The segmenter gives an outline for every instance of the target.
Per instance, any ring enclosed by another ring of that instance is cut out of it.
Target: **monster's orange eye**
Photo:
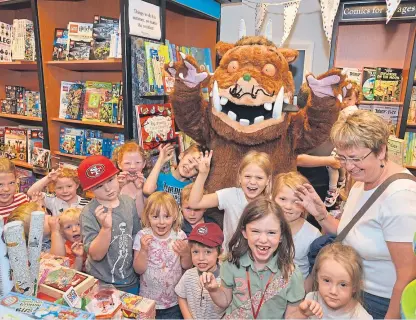
[[[276,69],[274,65],[270,64],[266,64],[263,68],[262,70],[264,74],[268,75],[269,76],[274,76],[276,72]]]
[[[239,69],[239,65],[238,61],[231,61],[228,65],[227,69],[229,73],[231,73],[235,72]]]

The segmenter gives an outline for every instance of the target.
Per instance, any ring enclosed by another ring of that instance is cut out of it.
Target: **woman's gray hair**
[[[387,146],[390,133],[389,127],[385,120],[372,112],[364,110],[357,110],[346,118],[337,120],[332,128],[330,136],[335,148],[344,150],[349,149],[354,147],[358,148],[362,147],[371,149],[377,156],[382,150],[383,146]],[[387,151],[385,159],[387,161]]]

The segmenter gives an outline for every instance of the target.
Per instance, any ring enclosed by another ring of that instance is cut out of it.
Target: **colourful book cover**
[[[359,85],[361,85],[362,81],[363,70],[359,68],[353,68],[346,67],[342,68],[342,73],[346,74],[348,80],[350,80],[358,84]]]
[[[156,43],[145,41],[146,64],[148,77],[149,89],[148,95],[164,95],[163,86],[163,66],[161,62],[161,57],[159,56],[159,52],[161,44],[160,43]]]
[[[401,85],[402,79],[402,69],[384,68],[377,68],[377,72],[376,79],[374,87],[374,100],[378,101],[391,102],[396,102],[400,100]]]
[[[35,147],[39,148],[43,148],[43,138],[44,138],[42,129],[28,129],[27,132],[28,155],[28,163],[33,164],[32,159],[33,151]]]
[[[42,117],[41,110],[40,93],[36,91],[25,91],[26,112],[27,116],[29,116],[41,118]]]
[[[53,48],[53,53],[52,60],[57,61],[67,60],[68,50],[68,29],[58,28],[55,29],[55,34]]]
[[[365,67],[363,69],[363,77],[362,86],[363,96],[365,100],[369,101],[373,101],[374,99],[374,86],[376,78],[377,70],[377,68]]]
[[[100,109],[106,102],[110,102],[112,98],[112,83],[107,82],[87,81],[85,83],[85,95],[82,120],[87,121],[99,121]]]
[[[84,102],[85,87],[83,83],[62,81],[61,84],[60,99],[60,103],[59,118],[66,119],[81,120],[81,110],[83,106]]]
[[[72,61],[75,60],[89,60],[90,56],[91,47],[91,43],[90,42],[82,41],[71,40],[69,46],[68,60]]]
[[[15,159],[26,162],[27,160],[27,134],[26,129],[22,129],[13,127],[5,127],[5,156],[10,159]]]
[[[174,116],[172,111],[172,107],[170,103],[164,104],[149,104],[136,106],[137,110],[137,114],[139,114],[138,121],[139,134],[144,148],[146,150],[154,149],[158,147],[160,143],[166,142],[172,140],[176,137],[175,132],[175,127]]]
[[[400,108],[399,106],[392,106],[378,105],[374,105],[373,108],[373,112],[375,113],[386,121],[390,128],[390,134],[395,135],[396,135],[396,132],[398,120],[399,116]]]

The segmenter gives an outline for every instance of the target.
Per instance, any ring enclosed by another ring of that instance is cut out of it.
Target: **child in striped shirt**
[[[15,165],[11,161],[6,158],[0,158],[0,217],[3,219],[5,224],[7,222],[7,218],[14,209],[20,205],[29,201],[29,199],[27,195],[23,193],[17,193],[17,182],[15,169]]]

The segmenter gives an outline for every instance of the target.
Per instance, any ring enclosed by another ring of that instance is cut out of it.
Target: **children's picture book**
[[[91,43],[89,42],[83,41],[79,41],[71,40],[69,44],[69,47],[68,60],[72,61],[73,60],[89,60],[90,56],[91,47]]]
[[[41,112],[41,108],[40,93],[36,91],[25,91],[26,112],[27,116],[42,118]]]
[[[16,159],[20,161],[27,161],[27,139],[26,135],[27,135],[26,129],[22,129],[15,127],[5,127],[5,156],[10,159]]]
[[[50,157],[51,153],[50,150],[41,148],[39,147],[34,147],[32,151],[31,157],[32,161],[33,167],[36,167],[40,169],[47,170],[50,166]]]
[[[410,103],[408,115],[407,122],[408,125],[416,125],[416,101],[411,101]]]
[[[400,100],[401,85],[402,79],[402,69],[384,68],[377,68],[377,72],[376,79],[374,87],[374,100],[379,101],[392,102],[396,102]]]
[[[145,41],[145,45],[146,63],[148,77],[149,89],[148,95],[164,95],[163,84],[163,77],[164,63],[163,56],[159,54],[161,43],[156,43]]]
[[[93,25],[92,23],[70,22],[69,22],[67,27],[68,31],[68,48],[69,50],[71,40],[76,41],[82,41],[90,43],[90,45],[93,40]]]
[[[138,133],[141,137],[144,150],[156,149],[161,143],[170,141],[176,138],[174,117],[171,104],[167,103],[165,104],[149,104],[136,106],[138,116],[138,125],[139,131]]]
[[[60,105],[59,118],[68,119],[81,120],[82,110],[83,105],[84,101],[85,88],[83,83],[62,81],[61,84],[60,101]]]
[[[399,106],[392,106],[378,105],[374,105],[373,108],[373,112],[375,113],[385,120],[388,124],[390,128],[390,134],[392,135],[396,135],[396,132],[398,120],[399,116],[400,108]]]
[[[68,53],[68,29],[59,28],[55,28],[55,33],[52,60],[62,61],[67,59]]]
[[[40,129],[27,129],[27,134],[28,154],[28,162],[29,164],[33,164],[32,159],[34,148],[43,148],[43,142],[44,134],[43,136],[43,131],[40,127]]]
[[[0,21],[0,62],[7,62],[12,61],[12,53],[11,49],[12,43],[12,25]]]
[[[119,19],[101,16],[94,16],[93,31],[93,43],[91,55],[91,59],[99,60],[103,60],[108,58],[110,53],[111,36],[118,33],[118,29]]]
[[[401,166],[403,166],[404,161],[405,149],[405,141],[404,139],[400,139],[394,136],[390,136],[388,140],[388,156],[389,160],[394,162],[400,165]]]
[[[4,152],[5,154],[5,127],[0,127],[0,157],[4,157],[5,156]]]
[[[83,108],[83,113],[82,120],[87,121],[100,121],[99,117],[100,115],[100,109],[104,104],[106,102],[111,102],[112,96],[112,83],[107,82],[89,81],[85,81],[85,96]]]
[[[359,68],[351,68],[345,67],[343,68],[342,69],[343,73],[346,74],[348,80],[350,80],[358,84],[359,85],[361,85],[362,81],[363,70]]]

